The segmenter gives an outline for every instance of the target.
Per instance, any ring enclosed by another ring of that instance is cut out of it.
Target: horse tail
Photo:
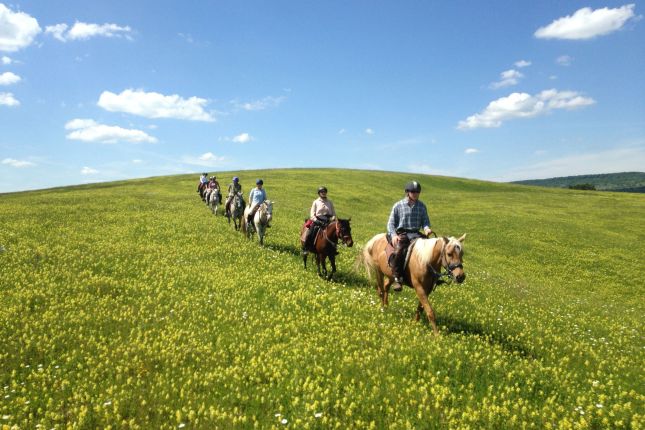
[[[366,244],[358,255],[354,267],[356,271],[361,267],[363,267],[367,273],[368,279],[370,282],[375,274],[378,263],[377,263],[372,254],[374,246],[380,236],[378,234],[371,239]]]

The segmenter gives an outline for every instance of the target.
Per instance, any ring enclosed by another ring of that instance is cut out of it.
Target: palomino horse
[[[220,204],[221,196],[219,189],[215,188],[210,192],[210,193],[208,197],[207,204],[211,210],[214,215],[217,215],[218,205]]]
[[[416,314],[416,320],[419,320],[421,311],[424,310],[435,334],[439,333],[437,328],[434,312],[428,300],[428,295],[432,292],[440,278],[445,275],[440,274],[442,267],[446,268],[448,277],[455,279],[457,283],[462,283],[466,276],[462,265],[463,245],[466,234],[458,239],[453,237],[425,238],[418,239],[409,248],[410,256],[404,275],[405,283],[415,289],[419,302]],[[390,287],[393,281],[393,275],[388,263],[386,253],[387,240],[385,232],[373,237],[365,246],[359,257],[358,264],[362,263],[366,269],[370,279],[375,276],[377,289],[384,308],[388,305],[388,296]]]
[[[269,200],[266,200],[261,203],[254,215],[252,225],[247,225],[247,220],[250,210],[250,206],[246,206],[243,216],[242,223],[242,230],[250,240],[255,231],[257,232],[260,245],[263,245],[264,238],[266,231],[267,224],[272,220],[272,208],[273,202]]]
[[[244,210],[244,200],[241,192],[237,192],[233,197],[227,210],[226,215],[228,219],[229,225],[232,217],[234,222],[235,230],[239,230],[241,226],[242,222],[242,217]]]
[[[338,219],[330,223],[325,227],[321,228],[318,232],[312,249],[307,249],[316,255],[316,259],[318,275],[322,277],[326,276],[328,280],[332,279],[333,275],[336,271],[335,257],[337,253],[337,249],[339,240],[348,247],[353,247],[353,241],[351,233],[350,219]],[[308,253],[303,251],[303,261],[306,270]],[[326,261],[328,257],[331,265],[331,272],[327,274]],[[305,227],[304,224],[301,230],[301,245],[305,245],[302,239]]]

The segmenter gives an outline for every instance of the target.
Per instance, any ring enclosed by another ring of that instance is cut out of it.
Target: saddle
[[[392,267],[392,262],[394,255],[395,248],[392,244],[392,240],[391,235],[388,233],[386,234],[387,244],[384,251],[386,254],[386,258],[389,266]],[[406,253],[402,270],[404,272],[408,265],[412,250],[416,241],[420,239],[421,237],[412,240],[406,250]]]

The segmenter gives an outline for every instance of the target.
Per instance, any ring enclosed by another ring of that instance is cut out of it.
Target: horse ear
[[[467,235],[465,232],[458,240],[459,242],[463,243]]]
[[[351,215],[347,220],[348,222],[351,221]]]

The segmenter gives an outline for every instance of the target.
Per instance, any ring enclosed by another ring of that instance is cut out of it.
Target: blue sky
[[[337,167],[413,172],[501,181],[594,173],[645,170],[645,8],[642,3],[607,1],[513,1],[481,2],[451,1],[231,1],[185,2],[164,0],[28,1],[0,2],[0,192],[200,171],[213,172],[228,180],[234,170],[291,167]]]

